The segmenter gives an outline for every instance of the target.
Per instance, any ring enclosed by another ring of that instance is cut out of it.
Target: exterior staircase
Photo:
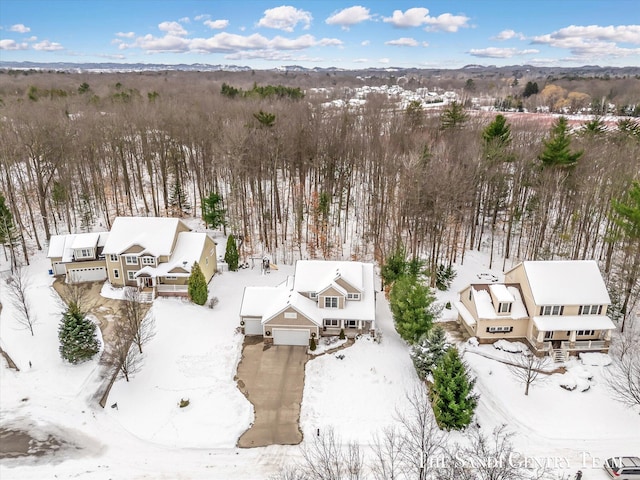
[[[568,356],[568,351],[564,349],[552,349],[550,353],[550,355],[555,363],[561,363],[566,361]]]
[[[146,289],[139,292],[139,298],[140,302],[145,303],[152,303],[155,297],[155,289]]]

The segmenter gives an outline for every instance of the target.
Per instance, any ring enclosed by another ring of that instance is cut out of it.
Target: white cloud
[[[354,63],[369,63],[369,59],[363,58],[360,58],[352,60]]]
[[[178,20],[181,23],[188,23],[186,24],[190,23],[190,18],[188,17],[183,17]]]
[[[97,56],[102,58],[118,60],[121,60],[126,58],[126,56],[121,54],[98,54]]]
[[[516,38],[520,40],[524,40],[525,36],[521,33],[515,32],[515,31],[511,29],[507,29],[500,32],[497,36],[493,37],[494,39],[503,41],[511,39]]]
[[[32,30],[28,27],[27,27],[23,24],[15,24],[10,27],[9,30],[13,32],[26,33],[30,32]]]
[[[395,10],[391,17],[382,18],[384,22],[391,23],[396,27],[401,28],[417,27],[427,23],[427,21],[429,10],[426,8],[410,8],[403,13],[401,10]]]
[[[366,46],[370,45],[370,41],[369,40],[365,40],[361,42],[361,46]]]
[[[44,40],[44,41],[34,44],[33,47],[35,50],[42,51],[55,51],[64,49],[64,47],[59,43],[55,42],[51,42],[48,40]]]
[[[537,36],[532,39],[532,44],[543,44],[555,48],[568,49],[576,59],[588,60],[597,57],[621,57],[640,53],[640,48],[628,48],[619,46],[620,43],[640,44],[640,25],[600,26],[595,25],[587,26],[578,26],[572,25],[548,34]]]
[[[439,15],[438,17],[428,17],[427,21],[428,27],[424,30],[431,31],[436,31],[457,32],[459,28],[469,27],[468,26],[469,17],[462,15],[453,15],[449,13]]]
[[[388,58],[381,58],[377,61],[380,63],[384,64],[388,64],[390,63],[390,59]]]
[[[419,46],[419,42],[416,40],[412,38],[407,37],[403,37],[397,39],[385,42],[385,45],[398,46],[404,46],[415,47]]]
[[[270,50],[259,50],[257,51],[247,51],[234,53],[225,55],[225,59],[232,60],[240,60],[261,59],[270,61],[287,62],[322,62],[326,59],[318,57],[310,57],[306,55],[295,55],[289,52],[282,52]]]
[[[204,24],[205,25],[211,29],[218,30],[225,29],[229,24],[229,20],[223,19],[219,19],[217,20],[207,20],[203,22]]]
[[[459,28],[468,27],[469,17],[462,15],[454,15],[450,13],[445,13],[436,17],[430,16],[428,8],[419,7],[407,9],[404,13],[400,10],[395,10],[391,17],[384,17],[383,21],[389,23],[398,28],[403,28],[418,27],[426,24],[425,30],[430,31],[436,31],[457,32]]]
[[[280,6],[275,8],[265,10],[264,15],[259,21],[257,25],[261,27],[271,28],[285,31],[292,32],[296,26],[300,23],[304,24],[304,29],[309,29],[312,20],[312,16],[310,12],[290,6]]]
[[[14,40],[10,39],[1,39],[0,42],[0,50],[25,50],[29,47],[27,43],[18,43]]]
[[[211,18],[211,15],[207,14],[202,14],[194,17],[194,20],[199,21],[206,20]]]
[[[325,20],[325,23],[332,25],[340,25],[343,29],[347,29],[351,26],[371,19],[370,10],[362,6],[353,6],[335,13]]]
[[[133,38],[135,37],[135,33],[133,32],[118,32],[115,34],[117,37],[124,38]]]
[[[187,31],[177,22],[172,22],[167,21],[161,22],[158,26],[159,30],[166,32],[168,35],[177,36],[183,36],[187,34]]]
[[[524,55],[540,53],[538,50],[534,49],[519,50],[515,48],[507,48],[489,47],[482,49],[471,49],[468,53],[473,56],[477,57],[486,58],[510,58],[519,55]]]

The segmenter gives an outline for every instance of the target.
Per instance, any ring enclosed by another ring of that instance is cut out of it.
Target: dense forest
[[[385,95],[371,94],[361,106],[328,104],[328,100],[345,97],[345,89],[322,76],[317,86],[330,86],[318,93],[285,74],[270,77],[271,90],[255,74],[143,73],[79,74],[43,73],[12,75],[0,74],[0,189],[17,228],[15,239],[2,238],[24,260],[45,247],[51,234],[107,228],[117,215],[202,216],[202,200],[214,192],[222,198],[227,231],[242,239],[241,258],[253,254],[270,254],[275,262],[293,263],[297,258],[345,258],[382,260],[401,245],[410,256],[424,258],[430,270],[464,260],[465,250],[481,249],[506,259],[598,259],[618,312],[630,312],[640,296],[640,227],[629,226],[622,207],[633,206],[633,181],[640,181],[640,125],[631,117],[609,124],[598,118],[567,122],[560,116],[501,114],[470,109],[464,99],[470,84],[457,78],[461,100],[433,110],[413,101],[405,108]],[[627,78],[616,83],[625,104],[640,104],[640,79]],[[605,80],[584,83],[606,93]],[[540,93],[528,91],[528,102],[545,91],[541,80]],[[472,86],[478,96],[484,87],[478,80]],[[426,80],[415,82],[415,87],[428,85]],[[514,88],[512,79],[503,88]]]

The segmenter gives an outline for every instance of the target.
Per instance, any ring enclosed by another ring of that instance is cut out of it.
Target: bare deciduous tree
[[[376,435],[374,443],[372,447],[374,457],[371,466],[371,470],[373,475],[376,480],[397,480],[403,477],[406,470],[405,461],[405,456],[403,452],[404,438],[400,431],[397,428],[389,427],[383,430],[381,435]]]
[[[620,402],[630,407],[636,407],[640,406],[640,351],[638,347],[640,344],[640,335],[636,330],[627,329],[625,332],[621,333],[610,350],[610,354],[613,360],[613,363],[607,377],[607,381],[610,387],[610,391],[613,397]]]
[[[26,291],[30,285],[30,281],[27,272],[22,267],[17,267],[12,276],[7,278],[6,285],[11,304],[15,310],[14,318],[21,328],[29,330],[32,336],[34,335],[34,326],[37,322],[37,318],[31,307],[30,303],[27,297]]]
[[[512,364],[509,364],[509,369],[516,379],[521,383],[525,385],[525,395],[528,395],[530,387],[536,383],[542,381],[546,378],[544,370],[548,365],[549,361],[549,357],[538,357],[527,351],[520,354],[513,355],[511,359]]]
[[[105,349],[104,359],[108,365],[110,365],[119,371],[119,375],[129,382],[131,376],[138,372],[142,364],[142,357],[134,346],[132,339],[125,325],[118,323],[115,328],[113,341],[109,343]]]
[[[126,334],[138,348],[140,354],[143,353],[142,347],[155,336],[155,323],[154,318],[149,309],[148,304],[142,302],[140,292],[137,288],[126,288],[120,310],[121,317],[118,321],[123,324],[123,328],[126,330]]]
[[[448,437],[447,433],[441,430],[438,426],[430,404],[426,387],[421,385],[408,394],[409,408],[402,412],[397,412],[397,416],[402,426],[401,432],[404,460],[411,477],[421,480],[426,480],[433,469],[436,457],[442,453]]]

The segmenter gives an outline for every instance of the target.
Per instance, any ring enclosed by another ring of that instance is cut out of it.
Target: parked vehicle
[[[610,458],[605,461],[604,467],[611,477],[620,480],[640,480],[640,457],[623,456],[625,457],[614,457]]]

